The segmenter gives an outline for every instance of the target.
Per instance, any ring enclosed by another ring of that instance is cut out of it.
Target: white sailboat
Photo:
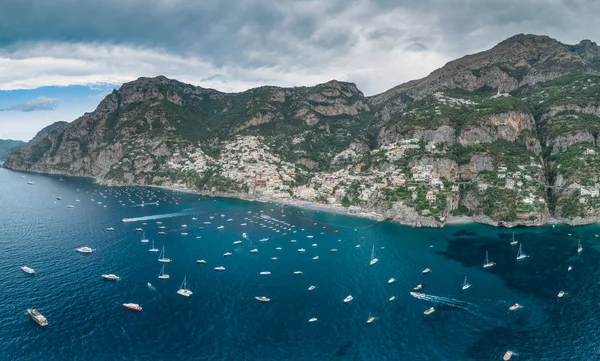
[[[171,262],[171,259],[165,257],[165,250],[164,245],[158,259],[159,262],[167,263]]]
[[[464,290],[469,289],[467,288],[471,287],[471,285],[467,280],[467,276],[465,276],[463,283],[462,290]]]
[[[165,270],[165,266],[163,265],[160,272],[159,273],[158,278],[161,279],[169,279],[170,277],[169,275],[165,273],[164,268]]]
[[[149,241],[145,236],[145,232],[144,232],[141,239],[141,243],[148,243]]]
[[[490,261],[489,262],[488,251],[486,251],[486,255],[484,264],[483,265],[484,268],[488,268],[494,266],[495,264],[496,263]]]
[[[186,280],[187,276],[184,276],[184,279],[182,284],[177,292],[180,295],[188,297],[192,295],[193,293],[191,290],[187,289],[187,285]]]
[[[156,248],[155,249],[154,240],[153,238],[152,243],[152,247],[148,250],[151,252],[157,252],[160,250]]]
[[[578,242],[578,247],[577,252],[580,253],[581,253],[583,249],[580,238]]]
[[[523,253],[522,250],[522,244],[520,244],[518,252],[516,259],[519,260],[525,259],[525,258],[529,257],[529,256]]]
[[[379,261],[377,260],[379,259],[375,258],[374,246],[373,244],[372,251],[372,252],[370,260],[370,265],[373,265]]]
[[[516,245],[518,242],[515,240],[514,233],[513,231],[512,238],[512,242],[511,240],[510,245]]]

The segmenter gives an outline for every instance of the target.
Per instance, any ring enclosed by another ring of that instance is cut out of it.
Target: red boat
[[[141,311],[142,309],[142,307],[137,304],[133,303],[124,303],[123,306],[131,310],[137,311]]]

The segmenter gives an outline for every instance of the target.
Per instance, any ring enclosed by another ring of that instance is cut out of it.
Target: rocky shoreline
[[[374,220],[380,222],[388,221],[415,228],[441,228],[447,225],[455,225],[477,223],[497,227],[511,228],[521,226],[533,226],[538,227],[551,224],[566,224],[570,226],[580,226],[600,223],[598,219],[592,217],[569,220],[564,220],[552,217],[545,218],[541,221],[523,221],[511,222],[495,221],[484,215],[468,216],[454,216],[448,215],[442,222],[430,217],[416,215],[416,212],[411,212],[410,217],[400,217],[392,211],[399,211],[394,209],[379,213],[374,210],[357,207],[338,207],[292,198],[281,198],[265,196],[254,196],[246,193],[234,192],[222,192],[200,191],[182,187],[148,184],[124,183],[90,177],[83,177],[92,179],[97,184],[116,187],[123,186],[154,187],[172,191],[189,193],[218,198],[227,198],[268,203],[268,202],[312,210],[341,214]],[[17,172],[28,172],[42,174],[82,177],[83,176],[53,172],[41,172],[10,169]],[[406,210],[398,214],[406,216]]]

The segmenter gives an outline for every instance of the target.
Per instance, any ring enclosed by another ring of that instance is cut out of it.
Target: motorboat
[[[561,290],[558,294],[558,298],[563,298],[565,294],[565,292]]]
[[[94,250],[92,248],[85,246],[84,247],[76,248],[76,251],[82,253],[92,253]]]
[[[253,249],[249,251],[251,252],[249,253],[258,253],[258,249]]]
[[[131,310],[136,311],[141,311],[142,309],[142,308],[139,304],[133,303],[123,303],[123,306]]]
[[[428,274],[432,271],[428,268],[425,268],[422,272],[422,274]]]
[[[256,296],[255,299],[260,301],[263,302],[269,302],[270,300],[271,299],[265,296]]]
[[[422,285],[420,284],[419,284],[413,288],[414,291],[418,291],[418,290],[422,289]]]
[[[317,287],[313,285],[312,285],[308,287],[308,291],[311,291],[315,289]]]
[[[425,311],[424,312],[425,315],[429,315],[435,312],[435,309],[436,308],[432,307],[430,308]]]
[[[304,273],[301,271],[294,271],[293,274],[296,275],[301,275]]]
[[[222,266],[218,266],[214,268],[214,270],[219,271],[224,271],[225,269],[226,268]]]
[[[230,256],[233,254],[231,252],[227,252],[222,255],[224,256]]]
[[[337,252],[338,250],[334,248],[330,250],[332,251],[330,252]]]
[[[343,301],[344,303],[348,303],[353,300],[353,296],[351,295],[347,296]]]
[[[259,273],[261,274],[259,275],[269,275],[272,273],[268,271],[263,271]]]
[[[116,229],[112,227],[108,227],[107,229],[106,227],[106,231],[113,231]]]
[[[272,257],[271,260],[274,261],[278,260],[278,258],[276,257]]]
[[[21,269],[25,272],[29,274],[35,274],[35,270],[27,266],[22,266]]]
[[[120,277],[114,274],[103,274],[102,277],[103,278],[107,280],[119,280],[120,278]]]
[[[223,227],[225,226],[221,225],[216,228],[219,230],[221,230],[225,228]]]
[[[395,278],[391,278],[388,280],[388,284],[394,283],[395,282]]]
[[[300,248],[299,250],[298,248],[298,252],[305,252],[305,249],[304,248]]]
[[[395,300],[396,297],[395,296],[391,296],[389,299],[389,301],[391,301]]]
[[[238,241],[234,241],[233,244],[234,245],[240,244],[243,242],[240,240],[236,240]]]
[[[311,318],[307,321],[309,322],[313,322],[317,321],[317,318],[313,317],[314,318]]]
[[[319,258],[319,256],[315,256],[311,259],[316,260],[320,259]]]
[[[509,311],[514,311],[519,309],[523,307],[517,303],[513,304],[513,305],[509,307]]]
[[[27,311],[31,318],[37,323],[41,326],[43,327],[48,325],[48,321],[47,320],[40,312],[35,309],[27,309]]]
[[[514,351],[508,350],[503,356],[503,361],[507,361],[510,360],[514,353],[512,352]]]

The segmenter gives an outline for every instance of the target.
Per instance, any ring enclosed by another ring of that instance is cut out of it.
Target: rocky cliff
[[[224,93],[183,83],[160,76],[127,83],[107,96],[95,110],[70,123],[56,126],[11,155],[4,166],[14,169],[95,177],[116,184],[148,184],[179,185],[205,192],[301,199],[349,207],[356,213],[367,213],[413,226],[443,226],[450,216],[467,215],[482,223],[507,226],[544,224],[552,216],[577,225],[600,220],[600,161],[596,153],[600,138],[600,50],[595,43],[585,40],[576,45],[567,45],[545,36],[519,34],[506,40],[491,49],[452,61],[423,79],[408,82],[376,96],[365,97],[354,84],[332,81],[312,87],[283,88],[262,87],[239,93]]]

